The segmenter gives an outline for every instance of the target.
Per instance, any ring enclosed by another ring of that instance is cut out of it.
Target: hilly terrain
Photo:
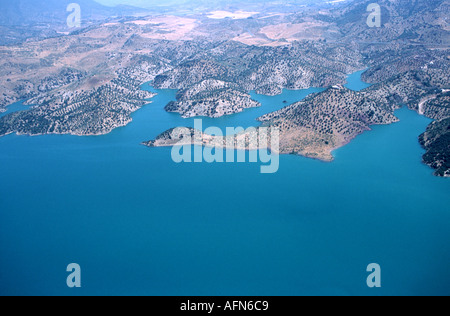
[[[380,28],[370,28],[367,24],[367,5],[372,1],[359,1],[303,7],[270,2],[258,7],[249,2],[245,10],[229,6],[167,14],[153,14],[123,17],[122,12],[133,12],[134,8],[109,8],[87,1],[87,16],[94,18],[108,16],[71,33],[43,39],[35,38],[19,44],[0,47],[0,111],[5,111],[9,104],[22,100],[33,107],[29,110],[10,114],[0,118],[0,135],[15,133],[31,135],[56,133],[61,134],[90,135],[104,134],[131,121],[130,115],[144,105],[152,95],[139,89],[140,85],[149,81],[158,89],[179,89],[177,100],[165,106],[167,111],[180,113],[183,117],[203,116],[218,117],[239,112],[260,105],[248,96],[252,90],[264,95],[278,95],[285,89],[326,88],[323,92],[260,118],[263,125],[281,127],[281,151],[332,161],[331,151],[346,144],[374,124],[388,124],[396,121],[394,111],[404,105],[438,122],[449,118],[448,93],[450,86],[448,73],[450,63],[448,15],[449,0],[379,0],[382,11],[382,24]],[[354,92],[343,87],[348,74],[366,69],[362,79],[374,85],[362,91]],[[426,159],[429,165],[442,169],[447,164],[430,162],[437,154]],[[20,19],[33,21],[35,13],[25,13]],[[437,151],[445,151],[447,147],[437,145]],[[65,14],[65,6],[54,11]],[[449,175],[445,170],[438,175]]]
[[[21,0],[0,0],[0,29],[2,36],[0,39],[0,45],[8,45],[20,43],[29,39],[42,39],[59,36],[73,30],[68,28],[67,23],[67,17],[71,13],[67,11],[68,4],[75,3],[80,5],[82,22],[84,27],[115,17],[128,16],[150,12],[150,10],[125,5],[121,5],[114,7],[104,6],[93,0],[81,0],[77,1],[65,0],[49,0],[45,1]]]

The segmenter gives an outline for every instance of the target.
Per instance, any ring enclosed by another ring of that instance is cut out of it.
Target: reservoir
[[[245,163],[218,164],[198,163],[175,164],[171,159],[170,148],[148,148],[139,144],[172,127],[193,125],[193,119],[182,119],[178,114],[165,112],[163,107],[177,95],[175,90],[159,90],[152,102],[133,114],[133,122],[106,135],[86,137],[54,135],[32,137],[9,135],[0,139],[0,295],[285,295],[450,295],[450,246],[450,180],[432,176],[433,170],[421,162],[424,151],[416,140],[431,121],[407,109],[397,110],[400,123],[375,127],[334,152],[335,162],[328,163],[296,156],[284,155],[280,157],[280,170],[274,174],[260,174],[259,164]],[[252,94],[263,106],[217,119],[204,118],[203,127],[257,126],[255,118],[295,102],[320,89],[312,89],[297,91],[285,90],[282,95],[271,97]],[[377,262],[382,268],[382,289],[368,289],[366,266]],[[68,289],[66,266],[76,262],[81,266],[82,288]],[[347,87],[356,90],[367,87],[353,76]]]

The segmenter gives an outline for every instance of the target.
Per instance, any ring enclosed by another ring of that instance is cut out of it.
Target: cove
[[[83,137],[60,135],[30,137],[9,135],[0,139],[0,294],[81,295],[391,295],[450,295],[449,249],[450,231],[450,181],[432,176],[432,170],[420,162],[423,151],[416,139],[431,121],[405,108],[397,111],[400,122],[386,126],[377,126],[335,152],[335,162],[327,163],[296,156],[281,155],[279,172],[268,175],[260,174],[258,165],[246,163],[234,164],[175,164],[170,158],[170,148],[146,148],[139,143],[153,138],[168,128],[193,124],[193,119],[184,120],[177,114],[164,112],[164,106],[175,98],[176,90],[162,90],[149,104],[133,114],[133,123],[103,136]],[[226,118],[203,120],[204,126],[254,126],[256,117],[296,101],[309,91],[285,91],[275,98],[253,94],[263,105]],[[377,262],[382,268],[382,289],[368,289],[366,266]],[[77,263],[81,266],[82,289],[69,289],[66,284],[68,263]]]
[[[20,102],[17,102],[8,106],[6,110],[6,112],[0,113],[0,117],[2,117],[14,112],[17,112],[26,110],[30,109],[30,106],[27,106],[23,104],[23,101],[18,101]]]

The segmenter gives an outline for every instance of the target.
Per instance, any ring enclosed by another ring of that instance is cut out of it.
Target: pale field
[[[191,39],[188,34],[195,29],[199,22],[195,19],[173,16],[160,16],[162,17],[157,17],[146,20],[138,20],[126,23],[133,24],[139,26],[147,26],[151,25],[155,26],[151,29],[141,33],[140,36],[151,39],[164,40],[184,40]]]
[[[140,26],[155,24],[156,24],[158,23],[150,20],[137,20],[135,21],[126,22],[126,24],[134,24]]]
[[[322,39],[324,31],[330,24],[322,22],[316,21],[311,21],[297,24],[285,23],[263,27],[259,32],[265,35],[269,38],[275,40],[285,39],[288,41],[292,41],[304,39],[314,39],[312,40]]]
[[[133,29],[126,37],[110,40],[111,36],[119,32],[123,32],[123,28],[119,25],[118,27],[98,28],[77,35],[57,38],[51,38],[35,42],[31,41],[19,46],[0,47],[0,96],[0,102],[9,97],[9,104],[16,101],[13,91],[16,82],[25,79],[29,80],[31,85],[38,82],[43,78],[57,76],[62,69],[73,68],[95,75],[89,79],[80,81],[70,85],[72,89],[89,89],[103,85],[115,77],[114,70],[129,63],[128,58],[121,58],[121,66],[115,61],[108,62],[108,67],[102,66],[110,52],[119,52],[127,39],[132,35]],[[37,72],[35,67],[43,60],[49,58],[52,62],[47,67],[41,67]],[[105,45],[91,49],[85,49],[82,44]],[[21,67],[9,66],[20,63]]]
[[[63,69],[72,68],[88,73],[88,78],[84,79],[54,90],[56,92],[66,90],[74,91],[79,90],[89,90],[107,83],[117,76],[115,70],[132,65],[132,58],[136,53],[145,54],[151,54],[151,48],[129,47],[124,46],[130,37],[136,35],[146,38],[161,40],[181,40],[188,39],[190,34],[195,28],[198,22],[194,19],[170,16],[161,16],[152,18],[138,19],[127,24],[114,22],[104,24],[100,27],[93,28],[79,34],[56,38],[51,38],[35,42],[31,41],[19,46],[0,47],[0,104],[10,104],[18,100],[14,91],[16,83],[26,78],[29,82],[26,89],[35,89],[33,85],[38,84],[44,78],[57,76]],[[45,67],[41,67],[36,72],[36,67],[45,59],[52,61]],[[17,63],[22,67],[13,67]],[[119,57],[110,57],[116,55]]]
[[[232,39],[235,41],[240,42],[246,45],[253,46],[272,46],[270,47],[283,46],[289,44],[289,42],[274,41],[266,38],[254,36],[248,33],[245,33]]]
[[[286,45],[292,42],[302,40],[316,40],[323,39],[325,30],[330,29],[331,25],[324,22],[313,20],[295,24],[289,23],[284,23],[266,26],[262,28],[254,35],[247,32],[236,37],[232,40],[248,45],[263,46],[269,46],[273,47]]]
[[[14,83],[25,78],[34,83],[38,83],[42,78],[56,76],[63,68],[73,68],[87,73],[93,78],[89,80],[82,80],[74,85],[84,89],[89,89],[103,84],[115,77],[115,70],[128,66],[130,62],[127,53],[151,54],[151,49],[137,46],[129,47],[124,46],[127,40],[134,35],[149,39],[178,41],[191,39],[197,36],[209,36],[200,32],[209,33],[209,30],[198,31],[197,27],[202,23],[198,19],[173,16],[155,16],[157,17],[136,18],[130,22],[122,23],[114,22],[106,23],[99,27],[92,28],[75,35],[47,39],[35,42],[31,41],[19,46],[0,47],[0,101],[11,96],[10,101],[14,101]],[[249,45],[262,46],[281,46],[299,38],[299,33],[313,30],[316,37],[320,36],[320,23],[313,21],[308,21],[301,24],[284,24],[264,27],[254,35],[249,33],[243,33],[233,40]],[[256,12],[233,12],[220,11],[212,13],[215,18],[231,17],[242,18],[256,14]],[[37,72],[35,67],[47,58],[51,63]],[[123,55],[119,58],[109,58],[113,52]],[[19,63],[22,67],[12,67]]]
[[[344,143],[338,139],[340,137],[335,137],[336,146],[328,145],[320,141],[324,137],[316,132],[304,127],[298,127],[297,130],[282,132],[280,138],[280,150],[282,154],[289,154],[293,152],[300,155],[325,161],[333,161],[332,151],[344,145]]]
[[[212,11],[208,16],[208,18],[213,19],[223,19],[227,18],[236,19],[245,19],[250,17],[259,13],[260,12],[254,12],[238,11],[234,12],[224,11]]]

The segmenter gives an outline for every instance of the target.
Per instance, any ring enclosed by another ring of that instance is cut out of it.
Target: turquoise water
[[[344,86],[346,87],[353,90],[358,91],[362,90],[370,86],[371,85],[362,81],[361,80],[361,75],[367,70],[363,70],[356,72],[348,76],[347,80],[347,84]]]
[[[401,122],[387,126],[377,126],[335,152],[336,159],[332,164],[295,156],[281,156],[278,174],[260,174],[259,164],[250,163],[230,164],[176,164],[171,161],[169,148],[146,148],[138,143],[153,138],[169,127],[192,124],[193,120],[183,120],[176,114],[164,112],[163,107],[176,96],[174,90],[159,91],[152,103],[133,114],[133,123],[104,136],[84,137],[55,135],[32,137],[10,135],[0,139],[0,294],[85,295],[105,294],[132,295],[298,295],[306,294],[371,295],[450,294],[450,246],[450,180],[432,177],[432,170],[421,163],[422,150],[417,142],[417,137],[431,121],[405,109],[396,112]],[[204,120],[203,126],[254,125],[254,118],[306,96],[305,91],[285,91],[281,97],[253,96],[264,103],[262,107],[224,118]],[[73,262],[80,264],[82,271],[82,289],[69,289],[66,285],[66,266]],[[380,263],[382,270],[382,289],[370,289],[366,286],[367,264]]]
[[[21,101],[10,105],[7,107],[7,111],[2,113],[0,113],[0,117],[6,116],[8,114],[15,112],[26,110],[30,108],[30,106],[23,105],[23,101]]]

